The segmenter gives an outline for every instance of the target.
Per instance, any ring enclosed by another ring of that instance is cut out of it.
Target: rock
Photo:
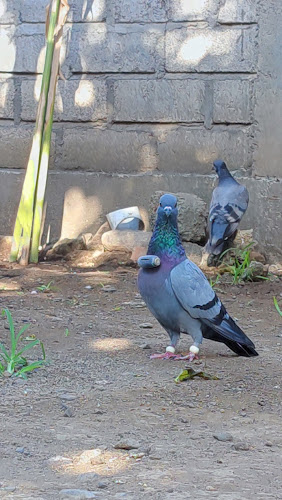
[[[233,441],[233,437],[230,433],[226,432],[217,432],[212,436],[217,440],[223,442],[228,442]]]
[[[250,449],[250,445],[247,443],[242,441],[238,441],[240,442],[234,443],[234,449],[237,451],[249,451]]]
[[[105,249],[109,251],[128,251],[132,252],[137,247],[143,247],[147,248],[151,237],[152,232],[142,231],[124,231],[113,230],[105,232],[102,236],[101,240]]]
[[[102,245],[101,238],[104,232],[109,231],[110,227],[108,222],[105,222],[98,230],[94,235],[90,233],[86,233],[81,236],[84,240],[85,246],[87,250],[97,250]]]
[[[102,287],[102,291],[106,293],[112,293],[118,290],[114,287],[109,285],[106,285]]]
[[[98,481],[97,487],[100,489],[104,489],[108,488],[109,484],[108,483],[104,481],[100,481],[99,483]]]
[[[79,250],[86,250],[85,243],[83,237],[80,237],[75,239],[70,239],[66,238],[62,240],[57,241],[45,254],[46,259],[50,260],[54,260],[64,258],[69,254]]]
[[[48,461],[48,463],[52,464],[61,463],[68,464],[72,463],[72,460],[70,458],[62,456],[56,455],[58,456],[51,457]]]
[[[136,246],[132,252],[130,259],[135,263],[138,261],[138,258],[147,254],[147,247],[145,246]]]
[[[261,263],[264,264],[266,263],[266,256],[261,253],[257,251],[253,250],[250,253],[250,258],[252,261],[256,261]]]
[[[178,226],[181,237],[183,241],[204,244],[206,240],[206,228],[208,212],[207,204],[200,198],[194,194],[186,193],[173,193],[178,199],[178,207],[179,211],[178,222]],[[151,198],[150,209],[150,218],[151,228],[154,225],[156,217],[156,212],[159,203],[159,199],[164,193],[164,191],[156,191]]]
[[[59,395],[60,399],[62,399],[66,401],[72,401],[76,399],[77,399],[78,396],[73,394],[68,393],[64,393]]]
[[[250,281],[260,281],[260,276],[267,277],[268,273],[268,266],[264,265],[260,262],[252,261],[242,276],[243,280]]]
[[[139,324],[139,327],[145,329],[152,329],[153,327],[154,326],[150,323],[143,323]]]
[[[199,266],[201,262],[202,256],[203,247],[195,243],[189,242],[184,242],[183,244],[187,257],[193,262],[197,265]]]
[[[269,273],[273,274],[277,276],[282,276],[282,264],[271,264],[269,267]]]
[[[151,346],[149,344],[145,343],[139,346],[141,347],[141,348],[145,350],[147,349],[151,349]]]
[[[120,449],[127,450],[136,449],[140,447],[140,443],[136,441],[129,439],[127,440],[123,440],[115,444],[114,448],[116,449]]]
[[[61,489],[59,493],[59,497],[63,500],[69,500],[73,499],[78,500],[84,500],[91,499],[100,498],[100,492],[86,490],[76,489]]]
[[[24,454],[25,450],[25,448],[23,447],[17,447],[16,450],[17,453]]]

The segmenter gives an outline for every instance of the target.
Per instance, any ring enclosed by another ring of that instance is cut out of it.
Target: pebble
[[[249,451],[250,449],[250,445],[248,443],[241,441],[240,441],[234,444],[234,446],[235,450],[238,451]]]
[[[87,285],[86,287],[85,285],[85,289],[91,290],[92,288],[92,286],[91,285]]]
[[[77,396],[72,394],[66,393],[64,393],[59,395],[60,399],[62,399],[68,401],[72,401],[78,398],[77,397]]]
[[[145,343],[139,346],[143,349],[151,349],[151,346],[149,344]]]
[[[143,323],[139,324],[139,327],[145,329],[152,329],[153,327],[154,326],[150,323]]]
[[[104,285],[106,286],[102,287],[102,291],[105,292],[109,292],[109,293],[117,291],[117,289],[116,288],[109,285]]]
[[[50,463],[59,463],[59,462],[67,464],[68,463],[72,463],[72,460],[70,458],[62,456],[57,455],[57,456],[52,457],[47,461]]]
[[[270,447],[274,446],[273,445],[273,443],[269,441],[267,441],[266,443],[265,441],[265,446]]]
[[[83,500],[99,498],[101,494],[100,493],[100,492],[86,490],[76,489],[64,489],[60,490],[59,495],[62,500],[69,500],[73,499],[78,500]]]
[[[217,440],[223,442],[228,442],[233,441],[233,437],[230,433],[226,432],[217,432],[212,436]]]
[[[121,441],[115,444],[114,447],[116,449],[122,449],[127,450],[136,449],[140,447],[140,443],[136,441],[129,439],[130,440],[122,441]]]
[[[73,411],[68,407],[67,406],[64,408],[64,412],[63,416],[66,417],[70,417],[68,418],[74,417]]]
[[[106,482],[100,481],[99,483],[98,481],[97,487],[100,489],[104,489],[108,488],[108,483]]]

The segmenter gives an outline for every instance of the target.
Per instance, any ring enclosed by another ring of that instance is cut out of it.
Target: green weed
[[[36,288],[41,292],[46,293],[47,293],[53,290],[54,290],[54,286],[53,288],[52,285],[53,281],[51,281],[46,285],[43,284]]]
[[[237,284],[243,281],[252,281],[254,276],[253,270],[251,266],[251,258],[250,256],[251,252],[251,248],[254,243],[255,242],[251,242],[243,248],[230,248],[226,250],[221,254],[220,259],[229,252],[234,252],[234,260],[226,267],[226,271],[230,273],[233,277],[232,284]],[[256,278],[269,280],[269,278],[261,276],[256,276]]]
[[[282,316],[282,312],[280,308],[277,300],[276,297],[273,297],[273,299],[274,305],[277,311],[280,316],[281,318]]]
[[[14,323],[10,312],[7,308],[2,311],[2,316],[6,316],[8,321],[10,333],[10,348],[9,350],[0,342],[0,374],[4,374],[5,372],[10,375],[19,376],[25,379],[27,378],[27,373],[43,366],[45,362],[45,352],[43,344],[39,339],[33,340],[23,347],[18,345],[24,332],[31,326],[27,324],[22,327],[17,335],[15,333]],[[23,355],[23,354],[37,345],[41,347],[43,359],[29,363],[27,359]]]

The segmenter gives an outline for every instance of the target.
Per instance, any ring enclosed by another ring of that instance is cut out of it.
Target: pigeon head
[[[177,204],[177,199],[174,195],[170,194],[164,194],[160,199],[158,210],[157,209],[158,219],[164,220],[171,219],[177,220],[178,211]]]
[[[157,217],[152,237],[149,244],[148,250],[148,254],[160,257],[162,262],[166,260],[175,262],[185,257],[185,251],[181,243],[177,223],[178,208],[177,207],[177,198],[171,194],[165,194],[161,197],[157,213]]]
[[[219,176],[224,172],[228,171],[225,162],[221,160],[216,160],[215,162],[214,160],[213,167],[214,169]]]

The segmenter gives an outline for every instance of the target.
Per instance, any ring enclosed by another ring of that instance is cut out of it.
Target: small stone
[[[91,491],[87,490],[73,489],[64,489],[60,490],[59,495],[62,500],[69,500],[73,499],[78,500],[83,500],[99,498],[100,496],[100,492]]]
[[[130,440],[122,441],[118,442],[114,447],[116,449],[121,449],[128,450],[135,449],[139,448],[140,445],[141,444],[133,440],[129,439]]]
[[[151,346],[149,344],[145,343],[139,346],[141,347],[141,348],[145,350],[146,349],[151,349]]]
[[[25,450],[25,448],[23,447],[17,447],[16,450],[17,453],[24,454]]]
[[[133,452],[129,454],[130,458],[137,459],[135,460],[143,458],[145,455],[145,453],[141,452],[135,453]]]
[[[97,487],[100,489],[104,489],[108,488],[108,483],[101,481],[99,483],[98,481]]]
[[[78,398],[77,397],[77,396],[72,394],[66,393],[59,395],[60,399],[62,399],[68,401],[72,401]]]
[[[249,451],[250,449],[250,445],[248,443],[241,441],[234,444],[234,446],[235,450],[238,451]]]
[[[72,463],[72,461],[71,459],[67,457],[61,456],[56,456],[52,457],[47,461],[52,464],[53,463],[63,463],[67,464],[68,463]]]
[[[91,285],[87,285],[86,287],[85,285],[85,289],[91,290],[92,288],[92,286]]]
[[[33,295],[37,294],[39,293],[35,290],[31,290],[33,291],[29,292]]]
[[[7,378],[11,377],[12,374],[10,372],[6,371],[4,371],[3,374],[4,377]]]
[[[207,486],[206,487],[206,491],[216,491],[218,490],[214,487],[210,485],[209,485]]]
[[[111,293],[117,291],[117,289],[116,288],[109,285],[106,285],[102,287],[102,291],[105,292]]]
[[[66,417],[74,417],[73,411],[68,407],[66,407],[64,408],[64,412],[63,416]]]
[[[226,432],[218,432],[214,434],[213,433],[213,437],[217,440],[223,442],[228,442],[233,441],[233,437],[230,433]]]
[[[138,325],[140,326],[138,327],[145,329],[149,329],[153,328],[153,325],[150,323],[142,323]]]
[[[266,443],[265,441],[265,446],[270,447],[274,446],[273,445],[273,443],[269,441],[267,441]]]

